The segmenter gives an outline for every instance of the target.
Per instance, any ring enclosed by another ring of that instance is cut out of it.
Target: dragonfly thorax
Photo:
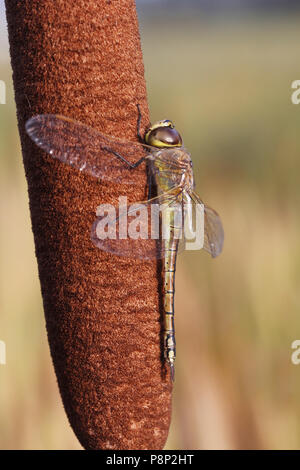
[[[194,182],[192,165],[192,161],[189,153],[182,147],[180,148],[164,149],[153,153],[152,166],[152,170],[157,186],[164,191],[167,191],[177,187],[187,191],[194,189]]]

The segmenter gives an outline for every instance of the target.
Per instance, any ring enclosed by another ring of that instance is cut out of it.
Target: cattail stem
[[[171,386],[169,377],[163,374],[161,355],[161,316],[158,289],[158,271],[156,262],[122,259],[99,250],[90,242],[90,228],[100,203],[117,203],[118,195],[127,195],[130,201],[144,199],[146,191],[146,175],[136,186],[111,184],[94,180],[55,160],[36,147],[25,133],[25,121],[34,114],[57,113],[69,116],[109,134],[136,141],[137,103],[142,111],[142,131],[148,122],[148,114],[142,57],[134,0],[43,0],[5,0],[17,111],[24,163],[28,185],[32,223],[50,348],[62,398],[70,422],[79,440],[86,449],[159,449],[163,447],[167,437],[170,420]]]

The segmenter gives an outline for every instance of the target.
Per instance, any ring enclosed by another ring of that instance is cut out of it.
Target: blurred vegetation
[[[300,448],[300,367],[291,364],[291,342],[300,337],[299,297],[300,265],[299,173],[300,169],[300,107],[291,104],[291,82],[299,77],[299,17],[249,16],[230,19],[189,18],[188,24],[177,17],[141,19],[141,34],[152,119],[171,118],[176,124],[193,156],[198,194],[221,214],[225,229],[224,253],[215,261],[203,252],[184,253],[178,260],[176,288],[176,321],[178,356],[174,394],[174,412],[167,448],[231,448]],[[47,343],[28,206],[27,190],[21,159],[9,65],[0,64],[0,78],[7,82],[7,105],[0,105],[0,310],[0,338],[7,344],[7,366],[0,366],[0,449],[40,449],[81,448],[69,426],[60,400]]]

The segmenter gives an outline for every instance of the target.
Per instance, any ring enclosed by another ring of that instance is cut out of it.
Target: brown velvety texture
[[[49,343],[61,394],[68,418],[81,444],[87,449],[159,449],[163,447],[168,433],[171,411],[171,387],[169,373],[163,368],[161,341],[160,263],[122,258],[97,250],[90,241],[90,228],[95,216],[95,210],[100,203],[118,203],[118,195],[128,195],[128,202],[145,199],[146,177],[141,178],[137,185],[124,185],[94,180],[52,158],[37,148],[25,133],[24,124],[31,115],[43,113],[58,113],[72,117],[107,133],[136,141],[137,102],[141,105],[143,130],[148,123],[148,113],[143,65],[134,0],[6,0],[7,16],[17,111],[26,174],[28,185],[33,230],[41,284]]]

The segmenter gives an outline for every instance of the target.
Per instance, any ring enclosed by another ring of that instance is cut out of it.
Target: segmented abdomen
[[[166,360],[170,366],[172,380],[174,380],[174,368],[176,356],[175,325],[174,327],[174,304],[176,260],[179,240],[175,238],[175,235],[177,228],[171,225],[171,235],[170,240],[165,240],[165,254],[163,270],[164,282],[164,355]]]

